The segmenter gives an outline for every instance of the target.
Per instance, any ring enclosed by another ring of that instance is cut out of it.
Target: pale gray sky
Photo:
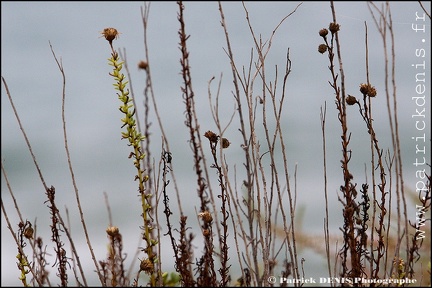
[[[109,194],[115,224],[124,230],[137,234],[126,240],[130,247],[136,247],[140,212],[136,198],[133,165],[127,157],[130,151],[125,141],[120,140],[120,114],[107,60],[110,56],[109,44],[98,33],[107,27],[116,27],[122,34],[113,44],[119,50],[125,47],[134,91],[139,101],[144,87],[144,75],[135,66],[144,57],[141,9],[143,2],[19,2],[1,1],[1,74],[7,83],[17,109],[47,183],[56,187],[58,207],[74,210],[75,200],[64,148],[61,115],[62,78],[50,49],[49,42],[62,62],[66,75],[66,118],[72,162],[85,214],[90,223],[92,236],[101,244],[96,250],[100,259],[105,257],[107,213],[102,192]],[[342,176],[340,168],[340,134],[332,90],[328,83],[330,79],[327,56],[317,53],[317,47],[322,41],[317,32],[333,21],[329,2],[305,2],[277,30],[267,64],[268,68],[278,65],[280,70],[284,68],[286,51],[290,49],[292,71],[288,83],[284,125],[290,169],[298,162],[298,205],[305,209],[304,229],[319,233],[322,229],[323,197],[322,144],[320,125],[320,107],[327,103],[327,130],[329,189],[334,207],[340,207],[336,195]],[[162,120],[171,144],[178,179],[184,179],[180,184],[188,200],[196,198],[194,184],[188,177],[193,172],[181,94],[180,59],[176,2],[151,2],[148,31],[149,53],[154,87]],[[191,36],[188,43],[192,76],[202,132],[216,128],[210,116],[207,94],[208,82],[214,75],[218,79],[223,72],[221,97],[227,118],[233,112],[232,83],[229,62],[224,51],[226,44],[220,20],[217,2],[185,2],[186,30]],[[348,94],[359,95],[358,86],[365,81],[364,21],[368,24],[371,83],[378,89],[378,96],[374,100],[375,124],[382,149],[388,149],[391,144],[384,90],[384,68],[382,43],[365,2],[335,2],[337,17],[341,27],[340,34]],[[403,150],[406,186],[415,188],[415,144],[410,137],[417,136],[413,116],[417,105],[410,99],[415,91],[415,71],[412,66],[420,61],[415,54],[416,49],[426,48],[426,75],[430,75],[430,19],[425,20],[427,34],[413,32],[412,24],[416,22],[416,13],[423,14],[418,2],[390,2],[396,45],[396,71],[400,132]],[[2,82],[1,99],[1,158],[11,185],[25,218],[31,221],[37,219],[39,233],[49,242],[48,212],[46,208],[44,191],[11,108]],[[300,2],[282,1],[256,1],[245,3],[256,35],[261,34],[264,41],[268,40],[273,30]],[[254,45],[248,28],[242,2],[222,2],[237,65],[248,66],[250,51]],[[1,285],[20,285],[15,261],[16,248],[2,213]],[[359,185],[364,179],[364,165],[369,165],[368,149],[353,149],[353,170],[357,173]],[[364,124],[358,114],[352,115],[353,148],[368,144]],[[227,151],[227,157],[234,157],[240,152],[238,126],[236,119],[225,134],[234,144]],[[18,220],[2,174],[2,200],[15,226]],[[317,273],[314,277],[325,277],[325,262],[315,263],[305,251],[306,267]],[[161,143],[155,118],[152,126],[154,157],[159,157]],[[72,219],[72,232],[80,234],[82,229],[77,219]],[[332,216],[337,228],[340,224],[340,212]],[[430,131],[426,148],[430,160]],[[427,107],[426,119],[430,129],[430,111]],[[430,108],[430,81],[426,97]],[[423,2],[429,13],[431,2]],[[190,203],[192,212],[198,203]],[[83,253],[88,253],[83,241]]]

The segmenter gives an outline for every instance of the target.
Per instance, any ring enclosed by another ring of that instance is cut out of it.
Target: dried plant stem
[[[39,175],[39,179],[40,179],[46,191],[50,190],[47,186],[40,168],[37,162],[36,157],[34,153],[29,140],[26,133],[16,109],[14,105],[6,81],[2,76],[2,80],[5,86],[6,91],[13,110],[23,135],[29,151],[32,157],[34,163]],[[66,225],[65,225],[60,213],[57,211],[57,216],[63,229],[67,236],[71,245],[72,251],[76,258],[78,267],[79,267],[81,275],[83,279],[84,284],[86,285],[86,279],[84,274],[83,269],[78,256],[72,237],[69,232]],[[32,244],[33,250],[35,245]]]
[[[35,270],[33,269],[33,265],[29,265],[30,263],[18,238],[13,229],[6,210],[3,203],[3,199],[1,199],[1,209],[5,218],[7,224],[7,228],[10,230],[11,234],[14,239],[18,249],[18,253],[17,257],[20,263],[18,265],[24,273],[25,277],[25,268],[27,268],[33,276],[33,277],[40,286],[43,286],[43,284],[37,275]],[[13,193],[5,170],[2,161],[1,166],[2,172],[5,178],[6,183],[9,191],[12,196],[15,206],[17,212],[21,221],[20,223],[24,223],[21,213],[16,201],[15,197]],[[9,96],[7,85],[3,77],[2,78],[8,94]],[[34,247],[33,241],[30,241],[33,251],[36,251]],[[27,263],[25,267],[20,266],[22,262]],[[23,281],[26,279],[24,278],[21,280]],[[25,284],[26,282],[22,283]]]
[[[330,279],[332,276],[330,258],[331,260],[330,253],[330,235],[328,222],[329,216],[328,210],[329,206],[328,202],[327,179],[327,172],[326,149],[325,125],[326,119],[326,101],[324,104],[324,108],[321,107],[320,116],[321,122],[321,126],[323,145],[323,163],[324,183],[325,205],[324,231],[325,246],[327,263],[328,271]]]
[[[72,166],[67,137],[66,123],[65,116],[65,109],[66,87],[66,79],[63,66],[61,62],[57,58],[54,52],[51,43],[50,45],[51,50],[62,76],[63,81],[62,90],[62,122],[63,126],[64,140],[65,148],[67,156],[69,171],[70,171],[76,198],[78,208],[80,213],[80,217],[86,238],[86,241],[90,251],[97,273],[102,285],[105,286],[102,276],[99,272],[99,267],[92,247],[87,228],[86,223],[84,219],[84,213],[81,206],[79,194]],[[80,263],[78,255],[75,255],[78,262],[78,266],[80,270],[84,283],[86,283],[85,276]],[[73,243],[72,238],[70,238],[71,245]],[[64,225],[63,220],[60,222]],[[57,215],[60,216],[60,214]]]
[[[185,111],[186,119],[185,124],[189,130],[190,142],[192,150],[194,162],[194,169],[196,174],[197,184],[197,193],[200,200],[199,212],[203,213],[210,211],[209,204],[215,202],[212,197],[213,193],[206,193],[207,187],[210,191],[210,184],[207,180],[209,176],[203,149],[199,126],[195,108],[195,96],[192,85],[192,80],[189,62],[189,54],[187,46],[187,41],[189,37],[186,33],[184,18],[184,6],[182,1],[177,2],[179,7],[178,20],[180,24],[180,28],[178,33],[180,38],[179,47],[181,51],[181,73],[183,81],[183,85],[181,89],[186,110]],[[213,231],[211,222],[202,221],[201,228],[206,233],[211,233],[204,237],[204,253],[199,262],[199,273],[197,285],[212,286],[216,286],[216,277],[213,254],[214,245],[213,242],[213,237],[209,237]]]

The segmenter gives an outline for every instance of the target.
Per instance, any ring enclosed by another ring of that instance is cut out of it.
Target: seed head
[[[112,237],[116,237],[119,233],[119,228],[115,226],[111,226],[107,228],[106,231],[108,235]]]
[[[333,22],[329,24],[329,29],[332,34],[334,34],[340,30],[340,25],[334,22]]]
[[[367,94],[369,97],[375,97],[377,94],[377,92],[375,88],[376,87],[370,86],[369,90]]]
[[[211,213],[209,211],[206,211],[199,213],[198,216],[203,219],[204,222],[207,223],[211,223],[213,220]]]
[[[113,40],[118,38],[120,33],[114,28],[106,28],[101,32],[100,32],[105,38],[111,44]]]
[[[360,85],[360,92],[364,95],[366,95],[370,97],[375,97],[377,93],[376,89],[372,85],[364,83],[363,83],[361,84]]]
[[[357,103],[357,100],[355,96],[349,95],[348,95],[346,99],[346,103],[349,105],[353,105]]]
[[[217,143],[218,139],[218,135],[217,135],[213,132],[209,130],[210,131],[208,131],[203,135],[211,141],[209,142]]]
[[[27,227],[24,231],[24,236],[28,239],[33,239],[33,237],[34,229],[30,226],[31,227]]]
[[[204,237],[209,237],[210,235],[210,230],[206,229],[202,229],[204,230],[202,232]]]
[[[324,28],[319,31],[319,35],[322,37],[324,37],[328,35],[328,30],[325,28]]]
[[[148,64],[148,62],[141,60],[138,64],[138,68],[143,70],[147,70]]]
[[[326,52],[327,50],[327,45],[325,44],[320,44],[318,48],[318,52],[322,54]]]
[[[145,260],[141,260],[140,265],[140,270],[146,272],[148,274],[152,274],[154,269],[154,266],[152,262],[148,259],[143,259]]]
[[[230,144],[229,140],[225,138],[222,138],[221,145],[222,143],[222,148],[228,148]]]

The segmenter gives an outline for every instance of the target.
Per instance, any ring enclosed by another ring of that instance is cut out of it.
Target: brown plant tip
[[[222,138],[221,145],[222,143],[222,148],[228,148],[230,144],[229,140],[225,138]]]
[[[147,70],[148,64],[146,61],[141,60],[138,64],[138,68],[143,70]]]
[[[377,95],[377,91],[376,91],[375,87],[371,86],[369,90],[367,95],[370,97],[375,97]]]
[[[31,227],[27,227],[24,231],[24,236],[28,239],[33,239],[33,237],[34,229]]]
[[[111,226],[107,228],[106,231],[107,234],[112,237],[116,237],[119,233],[119,228],[115,226]]]
[[[334,34],[340,30],[340,25],[334,22],[333,22],[329,24],[329,29],[332,34]]]
[[[325,44],[320,44],[318,48],[318,52],[322,54],[326,52],[327,50],[327,45]]]
[[[377,94],[376,88],[369,84],[363,83],[361,84],[360,85],[360,92],[364,95],[366,95],[370,97],[375,97]]]
[[[211,233],[210,232],[208,229],[203,229],[203,231],[202,232],[204,237],[209,237]]]
[[[211,213],[209,211],[206,211],[199,213],[198,216],[203,219],[204,222],[207,223],[211,223],[213,220]]]
[[[209,142],[217,143],[218,139],[218,135],[217,135],[213,132],[209,130],[210,131],[208,131],[203,135],[211,141]]]
[[[325,28],[324,28],[319,31],[319,35],[322,37],[324,37],[328,35],[328,30]]]
[[[113,28],[109,27],[111,28],[106,28],[101,32],[100,32],[105,38],[105,39],[111,43],[113,40],[118,38],[120,33],[114,28]]]
[[[346,103],[349,105],[353,105],[357,103],[357,100],[355,96],[349,95],[348,95],[346,99]]]
[[[140,265],[140,271],[143,271],[148,274],[152,274],[154,269],[154,266],[152,262],[148,259],[143,259],[145,260],[141,260]]]

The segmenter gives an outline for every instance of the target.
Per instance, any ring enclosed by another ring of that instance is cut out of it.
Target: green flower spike
[[[158,276],[154,268],[157,258],[156,252],[153,251],[158,242],[152,238],[152,231],[154,228],[151,223],[151,215],[152,207],[151,200],[152,194],[146,193],[144,184],[149,178],[142,167],[141,160],[144,159],[145,155],[141,147],[141,143],[145,138],[137,129],[136,121],[134,117],[135,111],[132,99],[129,95],[129,89],[126,88],[128,83],[125,76],[121,72],[124,62],[121,61],[118,54],[113,48],[112,41],[118,38],[119,32],[114,28],[105,28],[101,33],[109,43],[112,51],[111,56],[108,60],[108,64],[113,67],[112,72],[108,74],[113,77],[115,81],[113,85],[118,92],[117,95],[122,104],[118,109],[125,115],[121,120],[123,124],[122,127],[126,130],[121,133],[122,139],[128,139],[128,145],[133,147],[133,152],[131,152],[129,158],[133,158],[133,163],[138,172],[134,179],[139,181],[139,191],[141,199],[143,223],[143,238],[148,246],[143,250],[147,254],[146,265],[146,269],[139,268],[150,276],[150,285],[155,288]]]

